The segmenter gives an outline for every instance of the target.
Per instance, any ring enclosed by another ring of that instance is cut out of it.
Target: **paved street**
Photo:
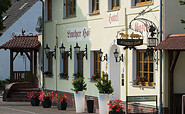
[[[60,113],[65,114],[76,114],[76,113],[74,108],[70,108],[68,107],[66,111],[58,110],[56,106],[52,106],[51,108],[43,108],[40,103],[40,106],[32,106],[31,107],[30,102],[4,102],[3,103],[2,98],[0,98],[0,114],[62,114]],[[86,114],[88,113],[84,113],[82,114]]]

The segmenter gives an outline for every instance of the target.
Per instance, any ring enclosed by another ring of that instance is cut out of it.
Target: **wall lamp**
[[[61,55],[62,53],[62,58],[64,58],[64,53],[67,52],[68,52],[68,56],[67,57],[71,56],[70,57],[71,60],[72,58],[72,46],[70,44],[70,51],[65,51],[65,47],[64,46],[62,42],[61,47],[59,47],[60,51]]]
[[[78,54],[80,53],[80,45],[79,47],[77,42],[76,45],[74,48],[74,50],[77,55],[78,58]],[[83,58],[85,55],[87,61],[87,45],[86,43],[85,51],[81,51],[83,52]]]
[[[116,62],[118,62],[122,61],[123,63],[123,54],[122,54],[119,56],[119,51],[118,53],[117,49],[115,49],[114,56],[116,60]],[[118,56],[119,57],[119,61],[118,58]]]
[[[104,61],[107,61],[107,54],[104,55],[106,56],[103,56],[103,52],[101,50],[101,48],[99,52],[100,60],[101,61],[103,62]],[[102,57],[104,57],[103,61],[102,59]]]
[[[56,47],[55,45],[54,51],[50,51],[50,49],[48,45],[47,43],[45,49],[44,47],[45,53],[48,59],[48,56],[49,52],[52,52],[52,58],[54,56],[56,60]]]

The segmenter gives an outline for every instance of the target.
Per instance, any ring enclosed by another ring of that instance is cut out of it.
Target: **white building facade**
[[[160,0],[77,0],[45,0],[45,14],[44,43],[49,45],[51,51],[55,50],[56,57],[52,55],[44,58],[44,67],[45,71],[52,72],[53,76],[49,77],[45,76],[43,85],[42,75],[40,73],[40,87],[44,86],[45,90],[59,91],[69,93],[73,93],[72,86],[73,73],[80,72],[83,76],[87,85],[87,91],[84,93],[88,96],[98,97],[98,91],[95,85],[95,82],[91,81],[91,76],[97,72],[103,75],[103,73],[107,73],[109,78],[112,82],[112,85],[114,89],[113,95],[111,95],[111,100],[118,98],[126,102],[126,96],[140,96],[157,95],[157,101],[159,107],[160,85],[160,81],[159,77],[160,73],[159,51],[155,51],[151,54],[147,56],[147,51],[148,37],[150,37],[150,33],[149,31],[150,25],[153,25],[156,29],[154,37],[158,38],[158,44],[159,42],[160,10]],[[180,18],[184,18],[183,14],[184,8],[180,5],[178,1],[170,0],[163,0],[162,33],[163,41],[169,34],[178,33],[184,33],[183,26],[180,22]],[[167,69],[168,65],[166,64],[167,53],[163,51],[162,84],[162,106],[164,109],[168,109],[168,90]],[[135,47],[137,49],[124,49],[125,46],[121,46],[117,44],[117,38],[121,38],[120,33],[129,35],[123,38],[131,39],[132,34],[141,36],[143,40],[143,44]],[[132,105],[146,107],[155,108],[155,102],[141,102]],[[145,85],[138,85],[132,82],[138,77],[143,76],[147,78],[145,81]],[[80,47],[81,53],[78,58],[74,50],[77,42]],[[123,53],[123,61],[118,59],[117,63],[114,54],[116,48],[120,57]],[[62,42],[65,47],[66,52],[62,58],[59,47],[62,45]],[[59,73],[68,73],[68,78],[64,79],[60,78]],[[129,111],[134,112],[141,112],[145,110],[131,108]],[[99,57],[99,50],[101,49],[103,53],[102,62]],[[103,58],[107,53],[107,60]],[[73,53],[69,53],[71,47]],[[87,53],[84,52],[87,47]],[[183,88],[181,93],[185,92]],[[68,57],[69,54],[73,54],[72,55]]]

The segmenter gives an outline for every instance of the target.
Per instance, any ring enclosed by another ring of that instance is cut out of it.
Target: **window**
[[[143,76],[147,77],[148,82],[151,82],[149,83],[153,85],[150,86],[153,86],[154,78],[154,59],[153,54],[149,56],[147,55],[146,50],[138,50],[137,53],[137,76],[139,76],[139,77]]]
[[[76,0],[66,0],[66,17],[72,17],[76,15]]]
[[[135,0],[135,6],[138,6],[147,4],[151,4],[152,2],[152,0]]]
[[[47,3],[47,19],[48,21],[52,19],[52,0],[48,0]]]
[[[48,55],[48,72],[54,73],[53,72],[53,67],[52,69],[53,65],[53,58],[52,60],[53,56],[52,58],[53,53],[51,52],[49,52]]]
[[[99,73],[100,75],[101,71],[101,63],[99,53],[99,51],[94,51],[94,73]]]
[[[80,52],[77,56],[77,71],[80,72],[80,73],[83,77],[83,52]]]
[[[64,52],[63,65],[63,73],[67,73],[68,75],[68,52]]]
[[[99,0],[92,0],[92,13],[99,13]]]
[[[112,0],[112,8],[113,10],[118,9],[120,9],[120,0]]]

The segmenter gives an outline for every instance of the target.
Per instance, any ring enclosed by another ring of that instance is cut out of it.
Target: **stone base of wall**
[[[148,114],[154,114],[156,113],[156,109],[152,106],[142,105],[138,104],[134,103],[136,104],[128,104],[128,113],[132,113],[143,114],[141,113]],[[55,93],[57,93],[66,94],[69,98],[68,105],[67,103],[68,107],[70,107],[75,108],[75,104],[74,95],[73,93],[64,92],[60,91],[53,91],[55,95]],[[98,97],[88,96],[86,94],[85,98],[86,102],[88,100],[94,100],[94,112],[98,113],[99,109],[98,102]],[[168,114],[168,108],[164,108],[164,109],[163,113],[166,114]],[[126,103],[124,102],[123,101],[124,107],[124,113],[126,108]],[[85,101],[85,109],[87,112],[87,106]],[[48,90],[46,91],[50,91],[52,90]]]

